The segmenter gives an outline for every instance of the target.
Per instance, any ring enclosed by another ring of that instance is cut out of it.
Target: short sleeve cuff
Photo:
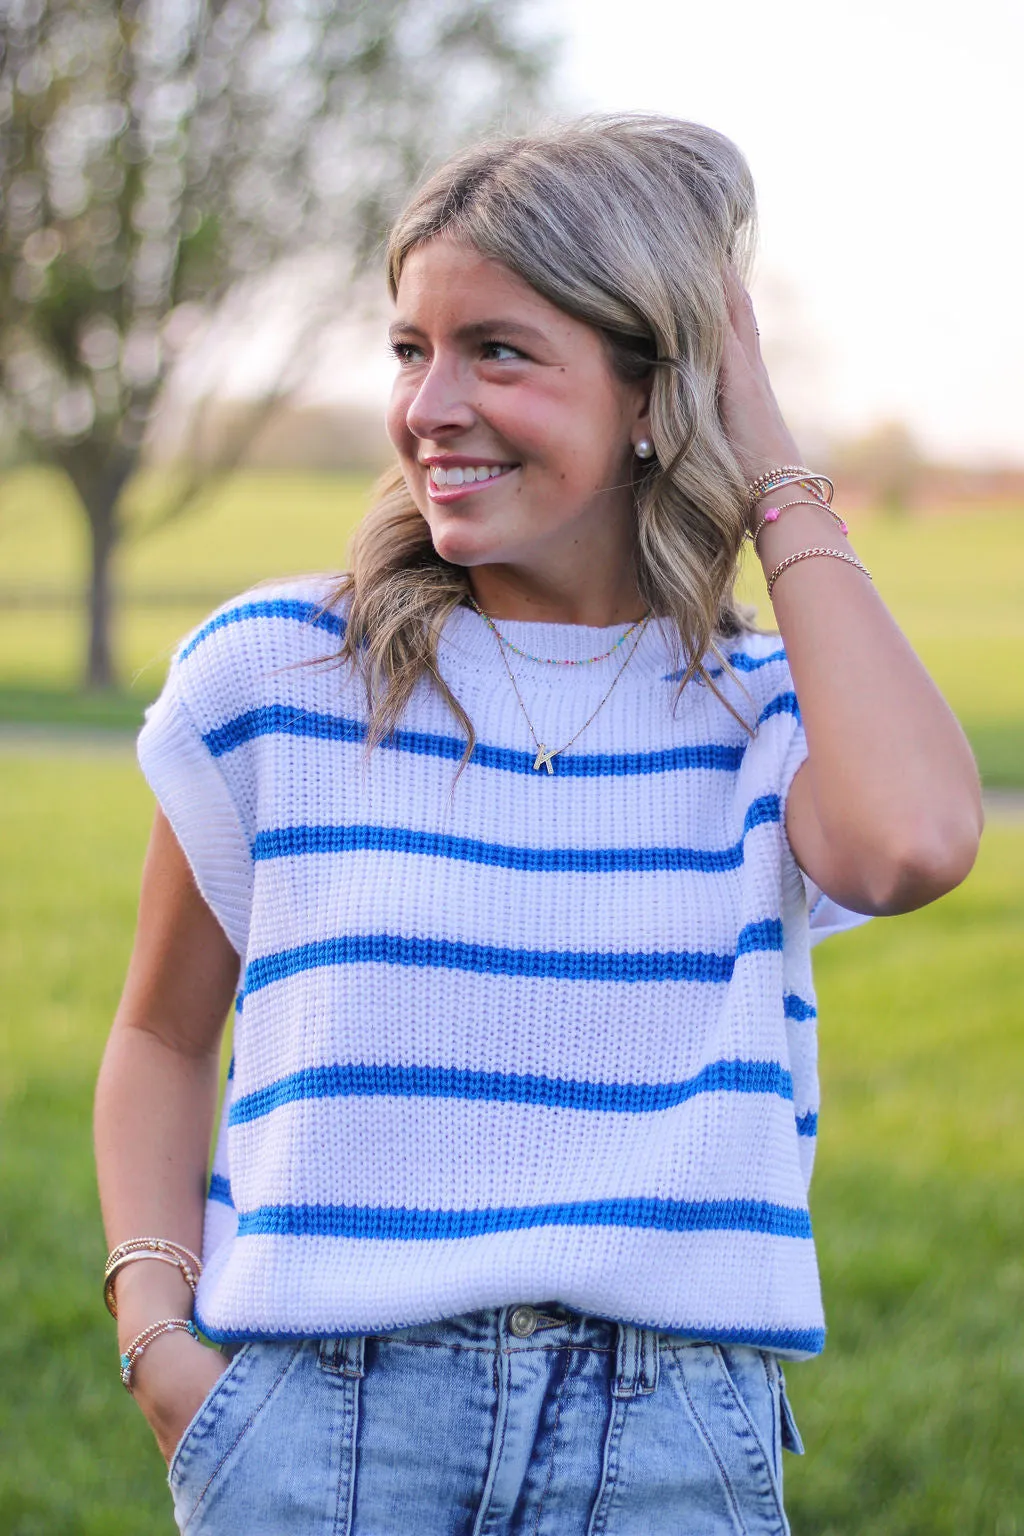
[[[199,890],[237,953],[244,958],[247,945],[252,900],[253,872],[251,851],[236,807],[224,778],[180,701],[169,688],[148,711],[137,744],[139,764],[186,856]]]

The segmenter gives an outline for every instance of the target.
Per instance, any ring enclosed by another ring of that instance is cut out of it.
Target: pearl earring
[[[637,457],[642,460],[649,460],[654,457],[655,449],[653,444],[650,439],[644,437],[639,440],[635,446],[635,452]]]

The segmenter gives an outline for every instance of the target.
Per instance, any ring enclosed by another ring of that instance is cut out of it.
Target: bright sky
[[[736,140],[752,167],[761,209],[761,251],[753,291],[780,398],[793,420],[835,431],[859,431],[892,416],[906,421],[936,458],[1024,460],[1024,430],[1024,0],[702,0],[551,0],[546,17],[565,34],[565,82],[580,109],[660,111],[710,124]]]
[[[759,196],[761,244],[752,290],[773,382],[796,436],[811,453],[821,436],[858,434],[885,420],[904,420],[934,459],[1024,464],[1024,0],[748,0],[533,0],[542,25],[563,33],[560,95],[572,110],[651,110],[699,120],[732,136],[751,164]],[[320,362],[308,369],[306,395],[381,409],[394,371],[379,319],[323,328]],[[255,325],[234,323],[227,376],[219,327],[193,360],[182,383],[189,393],[214,383],[244,395],[278,377],[283,359],[280,328]]]

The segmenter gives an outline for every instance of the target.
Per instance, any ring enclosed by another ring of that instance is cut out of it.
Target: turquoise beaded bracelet
[[[133,1367],[150,1343],[162,1334],[174,1331],[185,1331],[198,1341],[199,1335],[193,1321],[189,1319],[163,1319],[150,1325],[137,1336],[120,1356],[121,1376],[122,1384],[128,1392],[132,1392],[131,1378]]]

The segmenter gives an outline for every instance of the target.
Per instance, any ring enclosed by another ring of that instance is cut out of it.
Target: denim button
[[[538,1321],[538,1314],[532,1306],[524,1305],[515,1309],[510,1318],[509,1323],[510,1330],[516,1337],[525,1338],[531,1336],[536,1329]]]

